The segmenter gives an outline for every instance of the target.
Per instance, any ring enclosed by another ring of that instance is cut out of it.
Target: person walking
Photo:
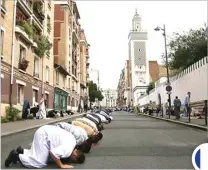
[[[22,114],[22,119],[26,120],[29,113],[28,112],[29,108],[30,110],[30,106],[29,99],[26,98],[23,105]]]
[[[178,121],[180,118],[180,113],[181,103],[180,98],[179,100],[177,95],[174,100],[174,110],[176,118]]]
[[[185,98],[185,102],[184,103],[185,107],[184,111],[185,113],[185,117],[189,117],[188,116],[190,113],[190,102],[191,92],[188,92],[186,97]]]

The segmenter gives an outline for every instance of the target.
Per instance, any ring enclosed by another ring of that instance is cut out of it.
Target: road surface
[[[76,169],[193,169],[191,158],[192,153],[196,146],[206,142],[206,132],[201,131],[163,121],[147,117],[139,116],[125,112],[114,112],[113,115],[114,119],[109,125],[105,125],[105,129],[103,132],[104,136],[98,145],[92,148],[91,153],[87,154],[85,163],[80,165],[74,165]],[[4,161],[7,156],[9,151],[20,145],[26,148],[29,148],[32,141],[32,138],[35,130],[30,131],[3,138],[1,142],[2,147],[2,168],[4,168]],[[51,169],[56,168],[56,164],[50,164],[47,168]],[[22,166],[12,165],[11,168],[19,168]]]

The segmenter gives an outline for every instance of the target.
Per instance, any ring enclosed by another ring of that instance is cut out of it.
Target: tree
[[[103,97],[102,93],[99,89],[98,91],[97,84],[95,83],[92,82],[94,81],[90,81],[88,84],[89,90],[89,98],[90,102],[95,102],[95,98],[96,98],[100,101],[102,101]]]
[[[207,39],[208,41],[207,34],[207,27],[208,26],[204,25],[205,26],[197,30],[190,29],[190,31],[186,32],[181,33],[183,34],[178,33],[174,33],[172,38],[168,45],[170,51],[168,56],[169,60],[169,65],[170,69],[182,70],[188,67],[201,59],[206,56],[207,56]],[[163,59],[165,59],[165,57],[163,54]]]
[[[146,91],[149,96],[149,92],[153,89],[155,88],[155,83],[154,82],[150,82],[150,83]]]

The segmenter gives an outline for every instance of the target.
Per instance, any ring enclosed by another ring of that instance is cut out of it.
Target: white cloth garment
[[[98,118],[95,117],[89,114],[87,114],[87,116],[93,119],[98,122],[99,122]]]
[[[46,119],[46,110],[45,105],[44,98],[41,98],[39,105],[39,110],[36,114],[36,118],[37,117],[40,119]]]
[[[67,131],[73,134],[76,140],[76,145],[80,145],[84,143],[88,138],[87,132],[82,128],[78,126],[73,125],[65,122],[59,122],[61,123],[57,123],[56,125],[60,125],[61,127],[62,128]]]
[[[91,125],[96,129],[96,132],[98,132],[98,130],[96,124],[92,121],[84,117],[82,119],[87,122]]]
[[[103,115],[96,113],[96,115],[100,117],[102,122],[105,123],[109,122],[108,121]]]
[[[100,111],[100,114],[105,116],[111,119],[111,118],[108,114],[103,111]]]
[[[96,124],[92,121],[86,118],[82,117],[83,118],[78,118],[75,120],[82,122],[82,121],[87,123],[87,125],[91,126],[95,132],[96,134],[98,131]]]
[[[24,149],[24,153],[19,155],[20,160],[22,164],[26,167],[31,168],[43,168],[47,166],[47,163],[50,156],[50,152],[58,159],[62,158],[66,158],[70,156],[74,149],[76,145],[76,141],[73,135],[65,130],[55,126],[51,125],[44,125],[37,130],[34,135],[33,142],[30,150]]]

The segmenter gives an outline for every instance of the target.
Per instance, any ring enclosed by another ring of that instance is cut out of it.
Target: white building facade
[[[116,107],[117,95],[117,90],[111,89],[106,89],[102,91],[102,94],[104,98],[103,99],[100,103],[101,106],[104,107]]]
[[[134,106],[139,104],[139,98],[141,95],[146,93],[146,90],[149,84],[149,64],[147,59],[146,46],[146,41],[148,40],[147,33],[146,31],[142,30],[142,23],[141,16],[136,12],[132,20],[132,29],[130,32],[128,37],[129,41],[129,58],[132,76],[131,78],[132,82],[132,88],[131,86],[132,92],[132,97]]]

